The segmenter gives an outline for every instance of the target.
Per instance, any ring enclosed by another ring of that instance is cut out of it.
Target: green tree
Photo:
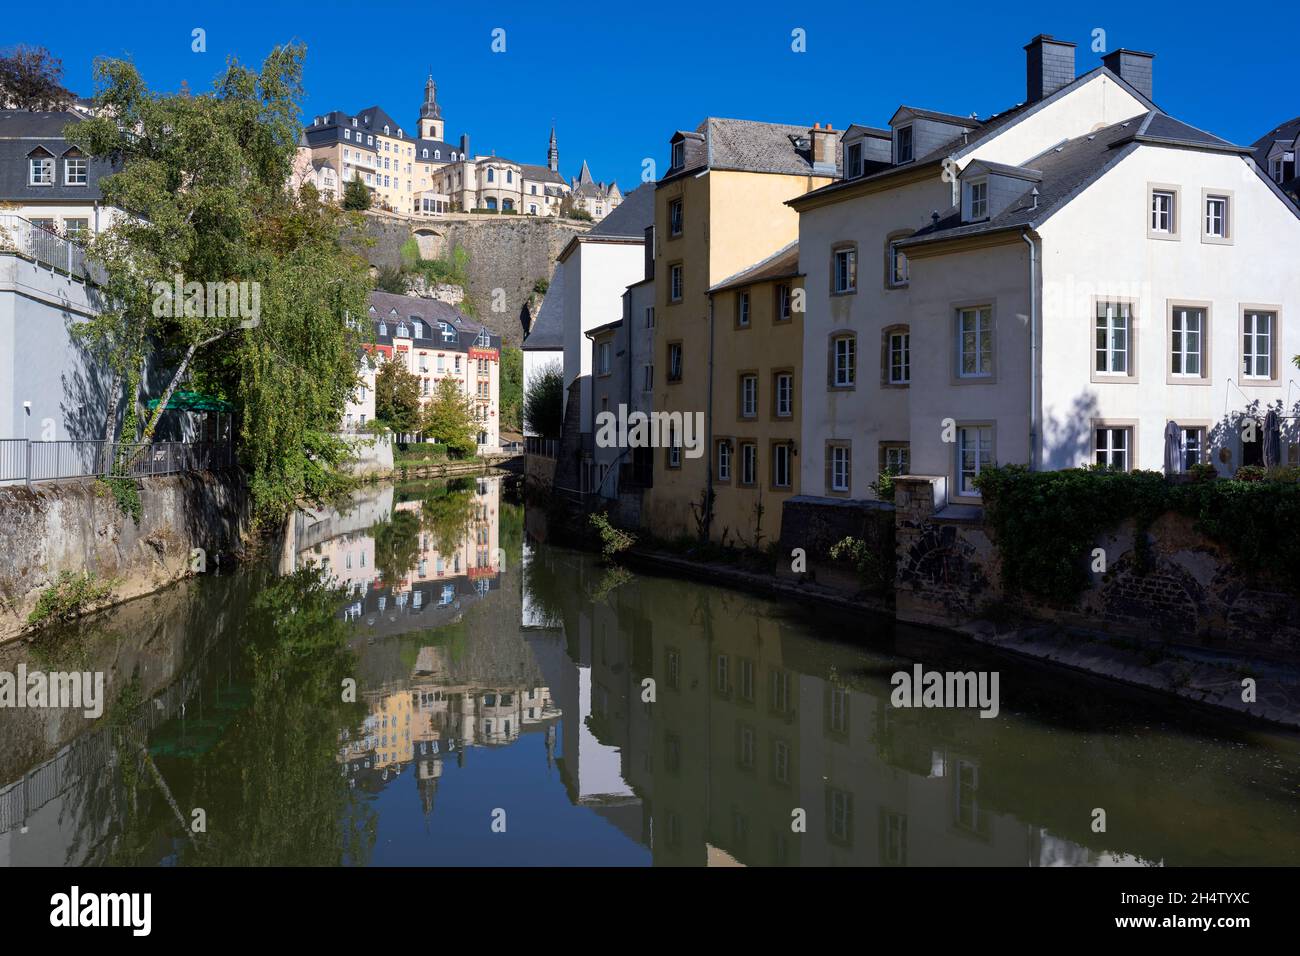
[[[522,379],[523,358],[521,349],[513,347],[503,347],[501,351],[501,374],[499,399],[501,426],[518,431],[521,427],[522,403],[523,398]]]
[[[91,240],[90,255],[104,267],[105,309],[78,330],[108,363],[114,377],[105,410],[105,438],[113,439],[115,411],[125,384],[128,413],[135,408],[147,350],[155,342],[175,367],[141,437],[149,442],[177,386],[188,377],[196,388],[232,400],[239,411],[239,444],[258,518],[279,519],[299,497],[319,498],[337,491],[344,481],[337,468],[349,451],[335,433],[356,380],[358,337],[345,318],[363,314],[369,285],[364,261],[344,250],[343,233],[360,227],[307,189],[295,195],[286,189],[298,137],[303,46],[275,47],[256,72],[231,59],[208,94],[155,94],[130,62],[109,59],[96,63],[98,116],[69,126],[68,136],[91,156],[117,161],[120,171],[100,181],[105,203],[130,212]],[[224,303],[213,296],[224,289]]]
[[[32,47],[19,44],[0,54],[0,107],[36,111],[64,109],[75,98],[61,83],[63,69],[61,60],[55,57],[44,47]]]
[[[523,400],[523,411],[524,421],[532,431],[545,438],[559,439],[561,433],[563,418],[564,376],[562,365],[557,361],[553,361],[541,369],[537,376],[530,382]]]
[[[420,379],[406,368],[400,361],[384,361],[377,372],[375,380],[375,417],[395,432],[408,434],[419,431],[421,422],[420,407]]]
[[[473,403],[462,391],[458,380],[448,376],[438,382],[433,394],[424,411],[423,424],[425,433],[439,442],[447,445],[450,450],[460,455],[473,455],[477,449],[477,434],[480,426],[476,418]]]
[[[353,179],[347,182],[344,187],[343,208],[350,211],[363,211],[371,208],[371,192],[362,181],[359,173],[355,173]]]
[[[389,266],[379,268],[375,281],[375,286],[377,290],[400,295],[404,295],[408,290],[407,282],[403,274],[399,269]]]

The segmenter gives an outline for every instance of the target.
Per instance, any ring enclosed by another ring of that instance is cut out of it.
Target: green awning
[[[233,411],[233,405],[226,400],[192,391],[178,391],[172,394],[167,407],[167,411],[176,410],[202,412],[214,411],[227,413]],[[158,406],[160,399],[156,398],[147,402],[147,406],[151,411]]]

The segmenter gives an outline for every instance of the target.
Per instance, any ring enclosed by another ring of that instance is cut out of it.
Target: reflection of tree
[[[475,510],[474,482],[463,479],[449,481],[445,486],[436,489],[423,499],[421,512],[424,530],[430,534],[434,547],[439,553],[446,554],[455,551],[465,541]]]
[[[335,616],[343,593],[326,585],[322,569],[314,567],[279,579],[267,578],[260,593],[250,602],[242,625],[250,703],[207,751],[191,758],[157,760],[182,809],[204,808],[208,832],[196,835],[197,848],[186,841],[173,841],[181,863],[193,865],[258,866],[293,864],[326,865],[366,862],[375,842],[375,815],[355,799],[337,763],[340,731],[364,718],[364,706],[343,702],[343,680],[356,674],[355,660],[347,645],[352,626]],[[174,815],[162,800],[154,800],[154,826],[175,833]]]
[[[534,614],[549,626],[558,626],[564,619],[564,598],[573,596],[575,579],[571,569],[567,571],[559,567],[556,548],[534,546],[530,560],[523,567],[523,588]]]
[[[421,523],[419,515],[413,511],[397,510],[387,519],[376,524],[372,530],[375,548],[374,565],[382,580],[388,583],[400,582],[416,565],[420,556],[419,541]]]

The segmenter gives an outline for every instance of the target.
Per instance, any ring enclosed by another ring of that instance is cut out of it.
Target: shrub
[[[29,626],[38,626],[57,621],[68,621],[74,619],[87,607],[101,602],[112,593],[112,582],[100,582],[89,572],[78,574],[66,570],[61,572],[55,582],[41,593],[35,607],[29,615],[27,622]]]
[[[635,543],[636,537],[612,525],[605,514],[597,512],[589,516],[589,522],[599,535],[602,543],[602,554],[607,561],[613,561],[617,555]]]
[[[893,576],[894,566],[892,561],[886,562],[881,554],[875,550],[863,539],[850,536],[841,540],[832,546],[829,552],[831,559],[837,562],[851,564],[862,578],[864,583],[870,590],[879,591],[886,587]]]
[[[881,471],[876,481],[868,486],[880,501],[895,501],[895,480],[900,474],[899,469],[890,467]]]

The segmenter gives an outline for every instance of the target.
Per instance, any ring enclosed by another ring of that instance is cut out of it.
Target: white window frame
[[[993,322],[993,309],[991,305],[959,307],[956,311],[956,346],[957,358],[956,371],[958,379],[971,380],[989,380],[993,378],[995,366]],[[967,352],[966,347],[967,335],[975,335],[974,350],[974,369],[968,371],[966,367]],[[974,326],[969,332],[966,327],[968,318],[974,318]]]
[[[741,417],[748,419],[756,418],[758,405],[758,375],[753,373],[746,373],[741,376],[740,386],[741,408]]]
[[[1273,370],[1277,341],[1277,313],[1264,310],[1248,309],[1243,312],[1242,359],[1242,377],[1246,380],[1258,381],[1263,380],[1270,381],[1276,378]],[[1266,371],[1262,375],[1256,371],[1262,359]],[[1266,325],[1264,329],[1258,328],[1261,324]]]
[[[981,221],[989,218],[988,179],[980,179],[970,182],[969,187],[969,217],[971,221]]]
[[[756,485],[758,481],[758,458],[757,454],[758,448],[757,443],[751,442],[740,443],[740,471],[738,480],[741,485]]]
[[[778,372],[776,376],[775,389],[775,413],[777,418],[789,418],[793,416],[793,372]]]
[[[731,447],[729,439],[718,440],[716,448],[717,477],[720,482],[731,482]]]
[[[910,280],[908,259],[905,253],[897,247],[901,239],[889,240],[888,251],[889,288],[903,288],[909,285]]]
[[[670,224],[669,235],[673,237],[679,236],[683,234],[684,214],[684,200],[681,198],[675,198],[669,201],[669,216]]]
[[[847,493],[850,491],[850,481],[851,447],[846,445],[834,445],[830,447],[831,467],[831,491]]]
[[[1133,470],[1135,429],[1133,425],[1102,421],[1095,421],[1093,425],[1093,463],[1126,472]],[[1118,455],[1118,468],[1115,460]],[[1121,435],[1123,440],[1116,440]]]
[[[1228,196],[1220,194],[1209,194],[1205,197],[1204,206],[1204,230],[1206,238],[1225,240],[1230,237],[1229,225],[1230,219],[1230,200]]]
[[[681,302],[683,295],[683,288],[684,284],[683,275],[683,265],[680,263],[674,263],[670,268],[670,302]]]
[[[65,175],[64,186],[88,186],[88,179],[89,161],[87,157],[81,156],[68,157],[64,156]],[[75,178],[73,174],[74,164],[79,173]]]
[[[1170,375],[1177,379],[1205,379],[1205,355],[1208,312],[1205,308],[1174,305],[1170,319],[1170,344],[1169,349]],[[1196,371],[1188,371],[1188,359],[1195,357]],[[1194,350],[1188,347],[1189,336],[1195,336],[1196,346]],[[1196,326],[1194,330],[1188,327],[1192,318],[1196,318]]]
[[[857,265],[856,261],[857,255],[856,246],[844,246],[833,249],[832,264],[832,293],[838,295],[856,293]]]
[[[1098,300],[1094,309],[1093,330],[1094,348],[1093,369],[1095,377],[1128,378],[1134,374],[1133,351],[1133,312],[1132,303],[1124,300]],[[1123,348],[1116,347],[1116,332],[1123,332]],[[1098,344],[1098,337],[1104,335],[1104,344]],[[1122,369],[1117,357],[1122,355]],[[1097,368],[1099,360],[1104,367]]]
[[[53,157],[28,157],[29,163],[29,173],[28,186],[54,186],[55,161]],[[38,169],[42,171],[38,176]]]
[[[842,335],[833,339],[832,353],[833,365],[833,374],[832,378],[833,386],[837,388],[853,388],[856,384],[856,336]],[[843,355],[840,353],[843,346]]]
[[[906,331],[899,330],[890,332],[887,339],[888,381],[890,385],[910,385],[910,330]]]
[[[684,360],[684,351],[683,344],[679,342],[668,343],[669,373],[669,381],[681,381],[682,377]],[[674,356],[676,360],[674,364]]]
[[[955,445],[956,463],[957,495],[963,497],[981,497],[974,483],[980,473],[987,467],[992,467],[995,461],[995,443],[994,426],[990,423],[963,423],[958,425]],[[967,468],[967,453],[973,440],[974,445],[973,449],[972,468]],[[970,485],[966,484],[968,473],[970,477]]]
[[[791,456],[791,448],[788,443],[783,442],[775,444],[772,448],[773,463],[772,486],[777,489],[788,488],[792,487]],[[779,476],[782,466],[784,470],[784,481],[779,480]]]
[[[737,312],[736,321],[739,328],[748,328],[750,325],[750,293],[746,291],[737,292]]]
[[[915,155],[913,129],[911,124],[898,127],[895,133],[895,164],[901,164],[912,161]],[[904,155],[904,134],[906,134],[906,155]]]

